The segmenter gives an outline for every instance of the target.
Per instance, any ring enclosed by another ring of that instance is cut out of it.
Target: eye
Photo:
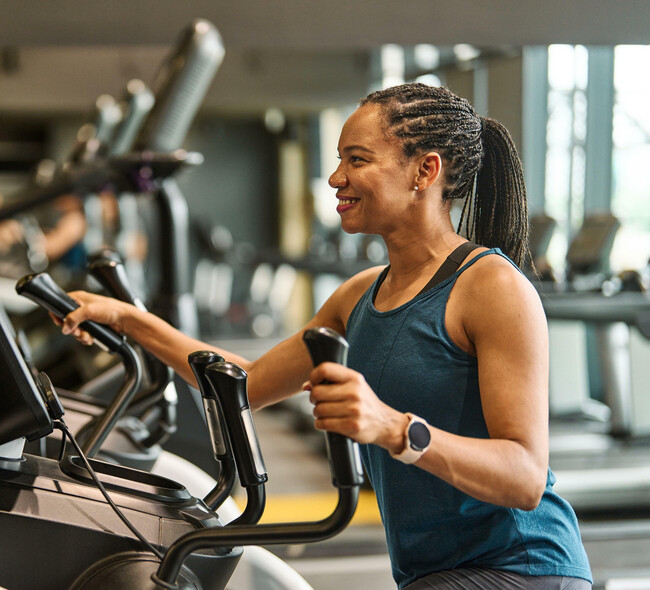
[[[362,163],[366,163],[368,161],[366,158],[353,154],[346,154],[345,157],[346,162],[353,165],[357,165]],[[344,159],[342,157],[339,153],[336,158],[341,161]]]

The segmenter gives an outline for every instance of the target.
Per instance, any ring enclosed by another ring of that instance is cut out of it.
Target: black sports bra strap
[[[374,304],[376,297],[376,296],[380,287],[383,283],[390,269],[390,265],[387,265],[382,271],[379,276],[373,293],[372,294],[372,301]]]
[[[430,280],[418,294],[419,295],[433,288],[454,274],[458,269],[469,254],[480,246],[469,241],[462,244],[449,254],[447,258]]]
[[[418,294],[419,295],[433,288],[454,274],[458,269],[469,254],[480,246],[469,241],[462,244],[452,251],[430,280]],[[381,285],[385,279],[391,266],[387,265],[379,275],[372,299],[374,304],[376,295]]]

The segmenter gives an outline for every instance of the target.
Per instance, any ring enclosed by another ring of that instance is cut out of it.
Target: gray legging
[[[500,570],[472,568],[467,568],[430,574],[406,586],[403,590],[589,590],[593,587],[588,581],[580,578],[556,576],[524,576]]]

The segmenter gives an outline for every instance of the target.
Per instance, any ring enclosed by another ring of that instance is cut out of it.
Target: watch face
[[[410,445],[414,450],[419,451],[423,450],[429,445],[431,436],[428,427],[424,424],[420,422],[414,422],[409,426],[408,435]]]

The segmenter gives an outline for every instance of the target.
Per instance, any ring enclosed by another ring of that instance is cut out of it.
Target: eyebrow
[[[342,151],[344,152],[348,152],[358,150],[372,154],[376,153],[374,151],[368,148],[361,145],[349,145],[344,147]]]

